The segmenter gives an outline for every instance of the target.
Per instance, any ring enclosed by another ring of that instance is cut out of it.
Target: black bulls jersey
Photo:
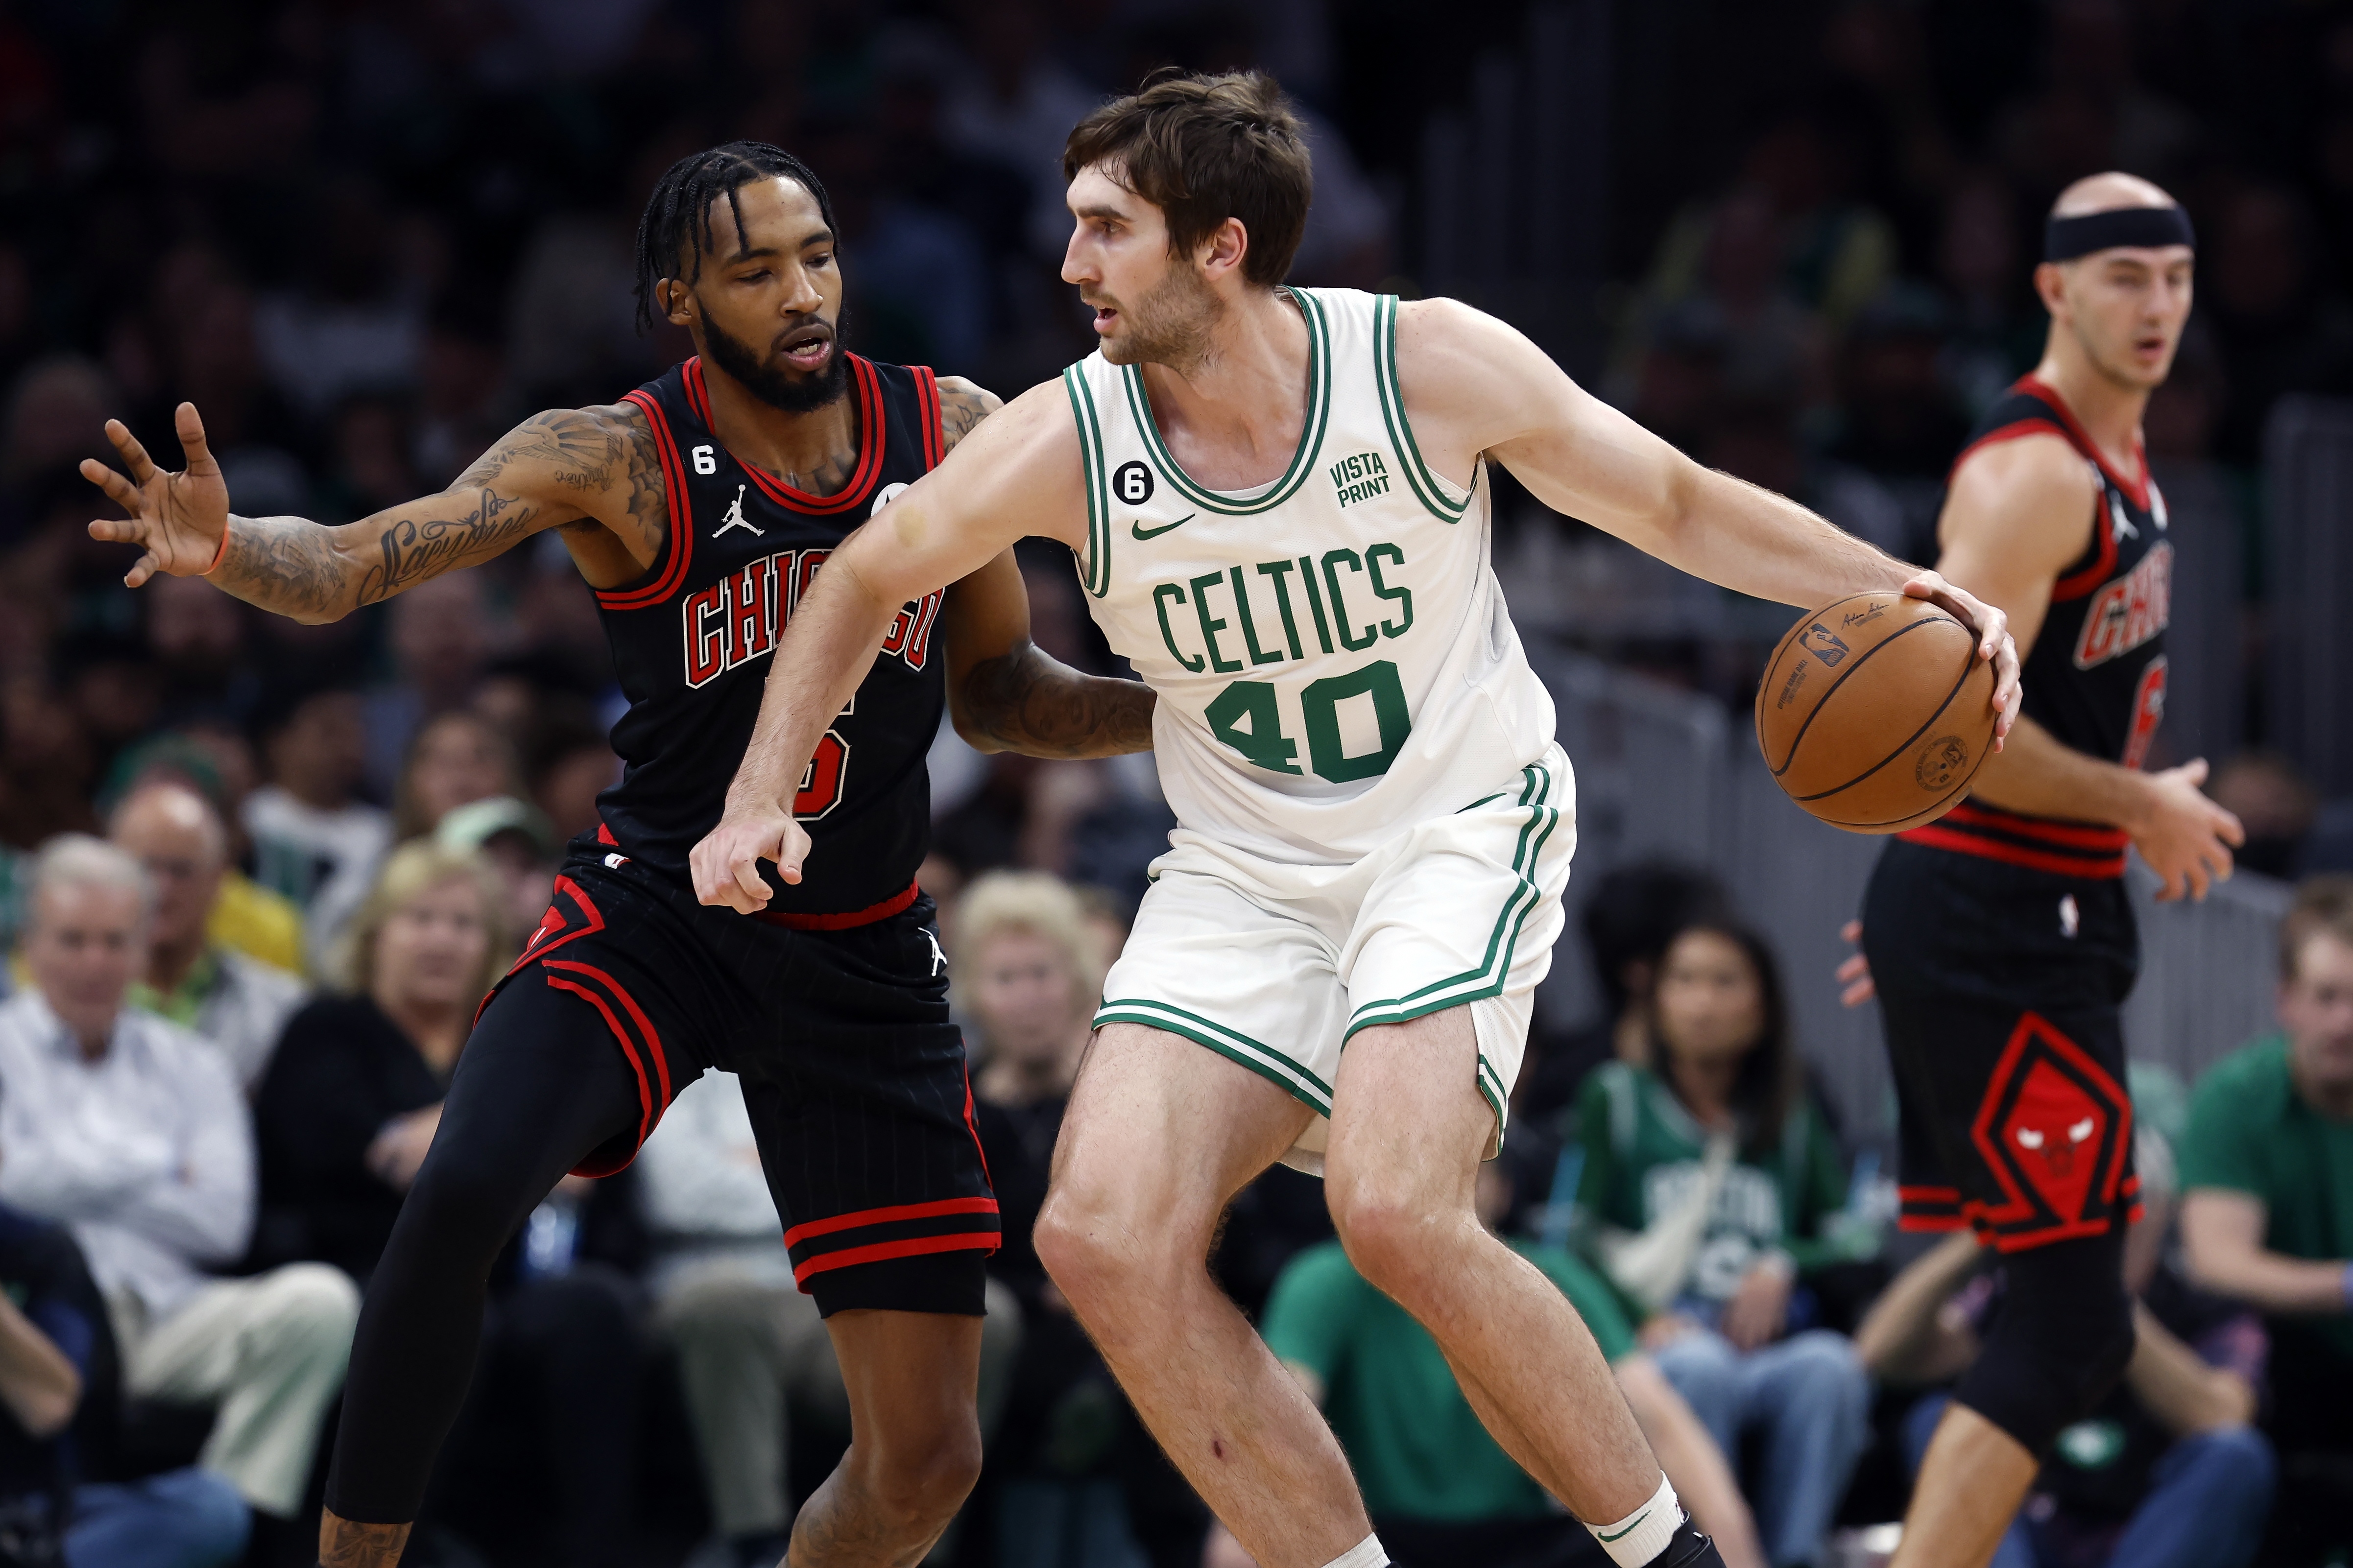
[[[2058,576],[2040,634],[2022,668],[2023,712],[2076,751],[2134,769],[2143,765],[2163,714],[2168,663],[2165,651],[2173,558],[2165,504],[2148,473],[2145,454],[2136,450],[2137,477],[2112,469],[2054,388],[2031,375],[2019,380],[1984,416],[1956,465],[1984,445],[2034,434],[2056,434],[2077,450],[2093,473],[2099,493],[2087,549]],[[1968,801],[1929,827],[1909,831],[1904,837],[2074,875],[2121,876],[2126,836],[2113,828],[2052,823]]]
[[[833,497],[810,496],[734,458],[714,435],[701,361],[691,359],[628,395],[649,422],[664,475],[670,527],[666,556],[636,583],[596,595],[628,709],[612,733],[625,774],[598,799],[605,843],[682,880],[692,847],[719,823],[726,793],[752,735],[777,637],[825,560],[844,537],[943,456],[938,384],[930,369],[877,363],[848,355],[861,446],[849,485]],[[944,704],[944,653],[933,640],[943,596],[938,592],[902,610],[865,681],[820,741],[794,806],[814,843],[800,885],[786,886],[764,864],[774,893],[767,911],[793,923],[850,924],[905,908],[928,843],[930,804],[926,760]]]

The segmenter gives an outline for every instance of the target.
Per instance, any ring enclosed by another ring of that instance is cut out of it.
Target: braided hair
[[[769,143],[739,140],[690,155],[672,164],[657,181],[641,216],[637,237],[636,316],[640,331],[651,329],[657,314],[656,288],[662,279],[674,276],[681,257],[687,259],[684,280],[697,279],[703,257],[717,251],[710,219],[711,204],[723,195],[741,236],[744,223],[738,194],[742,186],[778,175],[803,184],[816,201],[827,227],[839,230],[826,187],[798,158]]]

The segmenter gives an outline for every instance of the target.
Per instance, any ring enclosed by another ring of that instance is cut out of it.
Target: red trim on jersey
[[[819,1237],[868,1226],[965,1214],[997,1214],[998,1203],[994,1197],[968,1196],[881,1207],[836,1215],[795,1226],[785,1232],[784,1244],[788,1247]]]
[[[2128,479],[2116,470],[2077,419],[2061,394],[2053,387],[2030,374],[2012,384],[2011,391],[2028,394],[2045,402],[2054,411],[2075,446],[2107,475],[2142,511],[2150,510],[2148,467],[2143,444],[2136,434],[2133,452],[2140,471],[2137,479]]]
[[[975,1111],[975,1101],[967,1057],[964,1065],[965,1093],[964,1114],[965,1124],[975,1143],[977,1155],[982,1165],[984,1179],[993,1188],[993,1176],[990,1172],[985,1148],[978,1134]]]
[[[774,925],[799,931],[839,931],[868,925],[889,918],[911,907],[921,892],[917,884],[912,881],[903,891],[860,910],[842,912],[814,913],[766,910],[754,911],[754,918]]]
[[[559,908],[552,901],[536,935],[544,938],[528,945],[506,973],[514,974],[554,949],[572,941],[605,930],[606,920],[587,894],[568,876],[557,875],[553,889],[558,894],[569,896],[586,918],[583,924],[568,931]]]
[[[873,1244],[818,1255],[795,1266],[796,1284],[804,1284],[813,1275],[861,1264],[964,1249],[997,1250],[1001,1245],[1001,1234],[997,1231],[956,1233]]]
[[[925,470],[936,468],[944,458],[944,437],[943,428],[941,395],[935,373],[929,366],[910,366],[914,380],[922,422]]]
[[[1960,451],[1947,469],[1947,485],[1965,461],[1980,448],[2029,436],[2048,435],[2074,445],[2064,426],[2052,420],[2032,416],[2027,416],[1998,427],[1975,438]]]
[[[881,471],[886,437],[878,374],[870,362],[856,354],[848,354],[859,394],[860,444],[859,462],[847,487],[836,496],[819,497],[792,487],[738,457],[737,461],[769,499],[807,514],[828,515],[853,510],[869,500]]]
[[[665,1109],[674,1096],[666,1058],[657,1031],[629,992],[605,970],[579,961],[543,960],[543,968],[572,971],[593,976],[610,989],[641,1033],[641,1038],[650,1046],[660,1090],[660,1106]],[[549,984],[560,984],[551,975]]]
[[[691,408],[708,431],[713,429],[713,423],[707,386],[699,354],[684,362],[681,377],[684,392]]]
[[[2124,856],[2095,859],[2035,850],[1936,826],[1907,830],[1897,837],[1911,842],[2017,865],[2056,875],[2091,880],[2114,880],[2125,875]]]
[[[600,821],[597,828],[596,842],[614,847],[618,848],[617,840],[613,835],[608,826]]]
[[[2129,843],[2129,836],[2122,829],[2088,824],[2081,825],[1989,809],[1965,803],[1954,806],[1945,816],[1945,822],[1978,826],[2040,839],[2052,845],[2121,856]]]
[[[616,610],[640,608],[660,603],[678,588],[686,576],[692,548],[694,530],[684,472],[670,426],[657,399],[640,389],[626,394],[624,399],[638,405],[645,414],[654,436],[664,478],[670,535],[668,557],[661,574],[653,582],[637,589],[596,593],[600,606]]]
[[[592,987],[544,971],[557,966],[553,964],[543,967],[543,977],[548,985],[576,994],[587,1001],[600,1014],[636,1075],[642,1115],[636,1141],[639,1146],[649,1134],[657,1115],[641,1052],[607,1000]],[[602,1171],[584,1173],[608,1174],[612,1172]]]

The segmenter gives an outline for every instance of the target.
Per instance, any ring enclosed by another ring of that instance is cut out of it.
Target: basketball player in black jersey
[[[2053,1437],[2097,1404],[2133,1354],[2133,1315],[2120,1279],[2124,1233],[2137,1206],[2120,1008],[2136,975],[2138,944],[2123,880],[2128,844],[2165,881],[2160,897],[2199,896],[2230,871],[2240,825],[2200,793],[2205,763],[2143,772],[2163,709],[2172,550],[2167,512],[2142,452],[2141,418],[2150,392],[2165,379],[2189,310],[2194,237],[2179,206],[2147,181],[2109,173],[2071,185],[2054,206],[2035,283],[2052,320],[2043,360],[1989,412],[1954,468],[1939,527],[1944,576],[2006,611],[2023,658],[2023,715],[1962,806],[1889,844],[1868,888],[1860,937],[1883,1011],[1901,1117],[1903,1225],[1908,1229],[1972,1228],[2006,1265],[2004,1307],[1936,1434],[1919,1477],[1894,1568],[1981,1568],[1989,1562]]]
[[[556,528],[595,592],[629,707],[612,736],[625,776],[599,799],[602,828],[575,843],[543,923],[480,1013],[368,1296],[354,1345],[320,1544],[328,1568],[386,1568],[397,1561],[473,1366],[487,1271],[518,1225],[567,1170],[601,1175],[627,1165],[674,1093],[710,1066],[740,1074],[797,1279],[824,1311],[853,1407],[850,1449],[796,1521],[788,1558],[797,1568],[913,1563],[951,1520],[980,1463],[974,1406],[985,1256],[998,1232],[929,900],[914,884],[930,820],[924,757],[945,706],[976,745],[1070,758],[1149,749],[1152,695],[1139,684],[1080,676],[1030,645],[1025,592],[1010,553],[898,615],[871,674],[828,729],[795,805],[826,853],[754,919],[698,903],[685,872],[688,850],[714,826],[754,724],[776,641],[832,548],[998,405],[976,385],[850,355],[839,342],[843,286],[832,213],[818,180],[777,148],[741,142],[683,159],[659,182],[639,228],[639,306],[689,331],[699,354],[612,406],[548,411],[519,426],[445,491],[336,529],[293,518],[235,518],[194,406],[176,411],[187,468],[163,473],[119,421],[107,425],[128,477],[90,462],[83,470],[132,516],[91,524],[92,536],[144,548],[125,581],[198,574],[248,603],[308,622],[328,621]]]

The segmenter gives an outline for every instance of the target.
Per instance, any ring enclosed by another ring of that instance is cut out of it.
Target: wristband
[[[200,575],[208,576],[219,567],[225,558],[227,545],[231,535],[233,520],[225,521],[223,533],[213,560]]]

